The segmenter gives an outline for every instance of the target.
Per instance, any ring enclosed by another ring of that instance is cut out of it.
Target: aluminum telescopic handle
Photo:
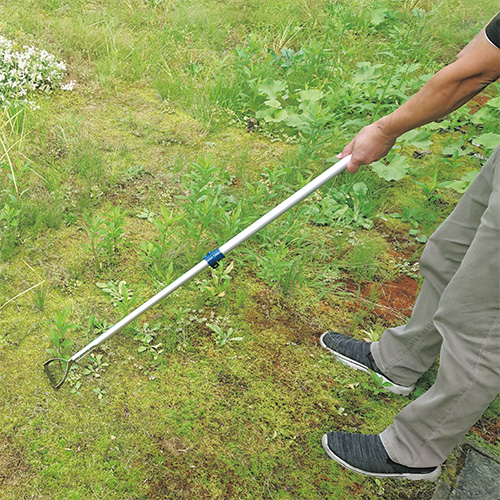
[[[280,216],[294,206],[307,197],[345,169],[351,158],[351,154],[338,162],[281,203],[262,217],[253,223],[248,227],[219,248],[220,252],[225,255]]]
[[[102,343],[121,330],[148,310],[180,287],[209,266],[215,267],[217,262],[232,250],[311,194],[345,169],[350,159],[350,155],[335,164],[288,198],[215,251],[210,253],[199,263],[121,320],[82,349],[71,357],[70,362],[76,362],[86,356]],[[213,254],[217,254],[216,258],[206,258]]]

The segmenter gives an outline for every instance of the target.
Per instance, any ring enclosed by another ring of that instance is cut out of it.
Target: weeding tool
[[[322,186],[345,169],[350,160],[351,154],[336,163],[299,190],[242,231],[220,247],[206,254],[199,263],[129,314],[67,360],[62,358],[52,358],[44,363],[44,370],[52,386],[57,389],[64,383],[73,364],[87,355],[104,342],[140,316],[209,266],[215,268],[219,265],[219,261],[235,248]]]

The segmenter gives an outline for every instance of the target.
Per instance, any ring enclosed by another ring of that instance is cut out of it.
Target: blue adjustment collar
[[[203,258],[212,268],[215,268],[219,266],[218,262],[226,256],[224,255],[218,248],[213,251],[206,254]]]

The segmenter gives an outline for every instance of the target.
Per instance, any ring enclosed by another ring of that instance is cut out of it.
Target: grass
[[[344,174],[231,254],[216,272],[200,275],[80,363],[60,392],[49,388],[41,367],[50,344],[49,333],[57,312],[71,306],[68,322],[80,325],[66,333],[76,352],[121,317],[130,304],[142,302],[321,171],[361,124],[397,105],[421,77],[448,62],[494,12],[487,1],[405,2],[280,2],[133,0],[92,3],[75,0],[25,1],[23,11],[12,5],[0,5],[2,36],[45,49],[66,62],[76,90],[36,96],[40,110],[3,111],[0,132],[0,214],[0,497],[5,499],[316,498],[432,498],[433,485],[369,479],[346,472],[326,457],[320,446],[321,434],[332,429],[380,433],[407,401],[403,398],[379,393],[369,377],[336,364],[318,345],[319,333],[333,327],[361,339],[406,320],[419,282],[414,269],[424,239],[453,207],[460,195],[436,184],[480,168],[480,159],[465,154],[444,164],[437,160],[449,142],[480,133],[499,133],[494,108],[482,131],[461,111],[441,127],[403,144],[395,157],[409,170],[401,181],[386,180],[368,168],[354,177]],[[128,300],[104,291],[126,280]],[[454,455],[446,462],[446,476],[451,483],[458,466]],[[497,400],[485,414],[484,423],[498,422]],[[87,220],[102,221],[94,234],[94,250]],[[414,159],[414,150],[434,153]],[[407,62],[421,65],[407,74]]]

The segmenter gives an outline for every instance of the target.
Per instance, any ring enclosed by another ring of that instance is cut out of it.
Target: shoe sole
[[[329,332],[325,332],[320,338],[321,345],[331,352],[335,357],[339,361],[348,366],[356,370],[360,370],[367,373],[372,373],[370,369],[364,365],[358,362],[353,359],[343,355],[332,349],[324,343],[323,338]],[[395,383],[388,379],[384,375],[374,372],[381,377],[384,383],[392,384],[384,388],[388,391],[400,395],[407,396],[413,392],[414,388],[413,386],[401,386]]]
[[[327,433],[322,438],[322,445],[327,455],[332,459],[347,469],[360,474],[373,477],[386,478],[398,478],[412,480],[425,480],[434,482],[438,479],[441,473],[441,466],[439,466],[433,471],[429,473],[376,473],[363,470],[353,466],[336,455],[329,447]]]

